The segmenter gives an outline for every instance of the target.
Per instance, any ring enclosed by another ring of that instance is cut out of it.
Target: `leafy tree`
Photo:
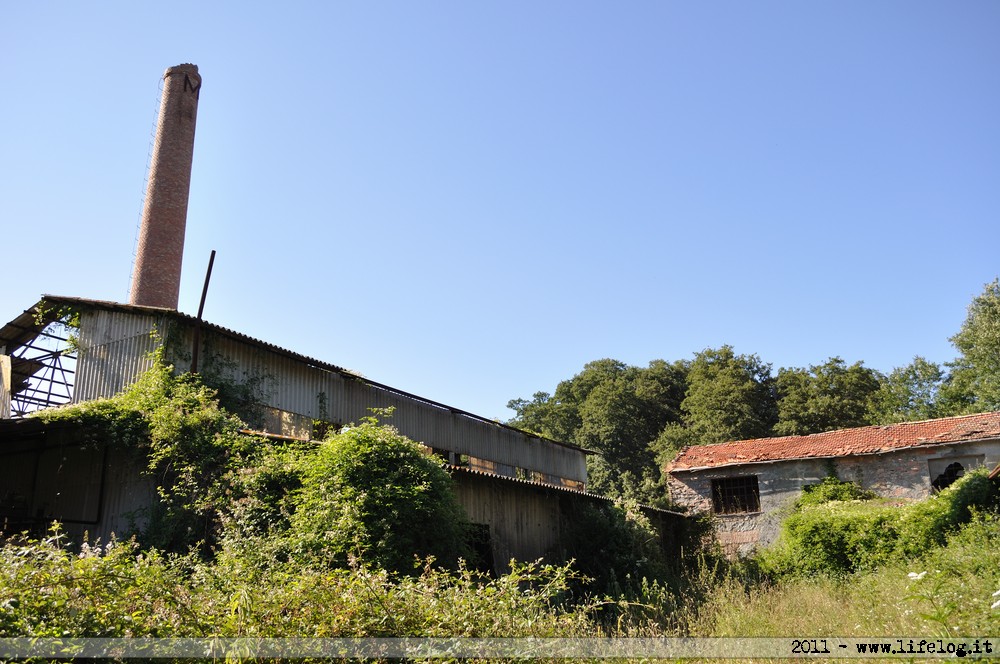
[[[630,369],[627,364],[611,359],[602,359],[587,363],[582,371],[569,380],[561,381],[552,395],[546,392],[536,392],[530,402],[523,399],[515,399],[508,402],[508,407],[518,414],[507,423],[534,432],[553,440],[576,443],[579,430],[582,425],[581,407],[593,390],[602,383],[614,379]]]
[[[418,446],[391,427],[378,424],[372,417],[360,424],[351,427],[325,441],[310,460],[302,478],[290,534],[299,550],[336,566],[345,566],[353,555],[385,570],[406,574],[413,574],[415,557],[434,557],[441,565],[454,565],[465,553],[466,519],[453,491],[450,477],[434,460],[421,452]]]
[[[582,371],[571,379],[560,382],[553,395],[543,392],[536,393],[532,401],[513,400],[507,405],[518,413],[509,423],[554,439],[577,444],[600,453],[601,457],[592,457],[587,464],[591,488],[610,496],[652,501],[662,496],[659,471],[650,445],[667,423],[678,419],[685,388],[683,365],[656,360],[646,368],[634,367],[613,359],[602,359],[587,364]]]
[[[910,364],[895,369],[882,379],[879,390],[873,395],[870,417],[872,423],[881,424],[932,419],[944,416],[948,414],[939,397],[946,380],[946,374],[941,366],[917,355]]]
[[[778,397],[778,420],[773,432],[778,435],[803,435],[870,424],[869,414],[873,398],[880,388],[880,377],[878,373],[858,362],[848,367],[840,357],[832,357],[826,363],[805,368],[780,369],[776,382]]]
[[[952,410],[961,410],[967,412],[982,412],[1000,409],[1000,279],[985,285],[983,293],[976,297],[969,306],[967,317],[958,333],[950,339],[962,355],[952,365],[951,380],[945,391]]]
[[[771,365],[763,362],[757,355],[736,355],[731,346],[726,345],[718,349],[707,349],[696,354],[687,371],[687,393],[681,405],[684,415],[684,423],[700,444],[769,436],[777,418],[777,404],[774,379],[771,374]]]

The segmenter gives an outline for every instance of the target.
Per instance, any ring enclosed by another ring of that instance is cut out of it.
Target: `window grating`
[[[760,512],[760,507],[758,479],[756,475],[716,479],[712,480],[713,511],[718,514],[728,514],[754,512]]]

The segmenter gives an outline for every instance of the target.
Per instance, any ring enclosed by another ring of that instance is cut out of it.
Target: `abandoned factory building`
[[[244,386],[254,397],[248,426],[278,441],[283,438],[306,440],[321,437],[319,429],[336,428],[368,417],[372,408],[394,408],[389,424],[440,457],[455,479],[456,492],[471,521],[488,536],[489,554],[499,570],[511,559],[533,560],[559,551],[562,530],[578,505],[609,500],[586,491],[588,449],[547,439],[362,377],[343,368],[295,353],[170,309],[46,295],[40,302],[0,328],[0,365],[3,375],[0,391],[0,428],[0,488],[0,520],[39,525],[58,517],[74,533],[106,538],[113,532],[122,535],[135,527],[134,514],[155,500],[154,482],[138,468],[128,468],[102,450],[79,445],[71,431],[61,427],[46,429],[36,419],[18,419],[34,410],[112,396],[135,381],[152,363],[157,348],[177,372],[196,370],[204,376]],[[646,508],[669,550],[682,520],[679,514]]]
[[[196,65],[184,64],[166,69],[128,304],[48,295],[0,329],[0,523],[39,524],[59,518],[72,534],[106,538],[113,532],[123,536],[136,527],[133,516],[156,500],[153,479],[101,449],[80,445],[70,427],[47,427],[25,416],[35,410],[112,396],[135,381],[152,363],[152,353],[158,349],[177,372],[193,371],[242,388],[254,406],[246,424],[279,443],[282,438],[305,440],[321,437],[322,429],[350,424],[370,415],[370,409],[395,409],[390,423],[406,436],[426,446],[450,468],[460,501],[489,544],[489,556],[501,570],[511,558],[533,560],[560,550],[563,526],[580,505],[608,499],[587,492],[587,450],[535,435],[368,379],[332,364],[298,354],[205,321],[177,311],[196,121],[203,80]],[[678,514],[646,507],[666,549],[673,548],[683,517]]]

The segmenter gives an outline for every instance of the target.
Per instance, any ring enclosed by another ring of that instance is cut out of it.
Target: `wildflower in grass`
[[[1000,600],[997,600],[991,605],[991,609],[996,609],[1000,608]],[[999,590],[992,594],[993,597],[997,597],[1000,596],[1000,590]]]
[[[923,571],[919,573],[913,572],[908,572],[908,578],[912,580],[919,580],[923,578],[927,573],[926,571]]]

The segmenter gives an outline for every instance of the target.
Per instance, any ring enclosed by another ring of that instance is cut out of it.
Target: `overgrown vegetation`
[[[147,516],[147,526],[138,534],[142,545],[167,552],[186,553],[192,546],[206,559],[226,544],[249,555],[307,559],[332,567],[347,567],[352,556],[392,572],[414,573],[414,560],[432,557],[441,565],[454,566],[464,554],[464,517],[451,489],[449,475],[414,443],[371,418],[318,444],[279,445],[245,432],[246,424],[220,406],[216,391],[204,385],[198,375],[175,376],[158,354],[151,369],[116,397],[40,412],[37,416],[51,422],[75,421],[91,445],[110,444],[117,454],[132,454],[156,480],[160,501]]]
[[[572,558],[575,567],[588,581],[585,589],[618,599],[638,596],[645,582],[673,579],[678,571],[666,558],[657,532],[635,503],[616,504],[609,502],[605,505],[582,504],[573,512],[565,526],[563,545],[568,558]]]
[[[392,428],[379,425],[375,418],[370,419],[330,438],[311,456],[303,470],[302,483],[290,529],[296,538],[294,546],[300,551],[343,567],[352,555],[374,566],[395,572],[412,573],[416,562],[429,557],[448,567],[454,567],[460,558],[467,558],[465,517],[452,489],[450,478],[437,463]]]
[[[997,598],[992,595],[1000,588],[1000,519],[993,513],[976,513],[969,522],[946,535],[944,546],[931,546],[921,557],[897,559],[876,569],[846,575],[821,573],[811,576],[793,576],[761,581],[732,569],[701,583],[709,588],[704,601],[690,608],[686,622],[690,636],[776,637],[791,634],[867,637],[911,634],[937,638],[1000,633],[1000,610],[991,608]]]
[[[78,422],[90,445],[108,444],[142,462],[157,482],[162,502],[137,540],[70,545],[56,528],[46,538],[9,541],[0,548],[0,636],[539,636],[742,636],[924,634],[947,636],[996,633],[1000,620],[990,595],[1000,587],[1000,529],[997,488],[982,472],[970,473],[932,498],[899,507],[879,500],[855,485],[830,478],[804,492],[785,522],[778,545],[749,560],[733,563],[704,551],[687,551],[686,570],[677,576],[664,559],[653,529],[632,503],[579,509],[567,531],[566,547],[577,559],[565,565],[518,564],[500,578],[484,577],[461,562],[464,523],[443,470],[412,443],[372,417],[319,443],[279,444],[243,433],[244,423],[219,406],[215,392],[193,376],[176,376],[160,362],[119,397],[40,413],[46,419]]]
[[[924,635],[935,638],[995,634],[1000,630],[1000,611],[990,608],[1000,584],[1000,520],[995,514],[976,512],[969,522],[946,535],[944,546],[931,546],[922,556],[894,561],[867,572],[762,578],[748,563],[730,564],[708,556],[690,567],[683,586],[673,590],[649,581],[638,584],[631,596],[614,601],[572,594],[579,576],[567,566],[518,565],[503,577],[489,579],[463,568],[449,572],[425,565],[416,576],[399,576],[361,564],[333,570],[271,559],[265,566],[224,549],[212,560],[139,548],[136,542],[116,542],[99,546],[69,547],[57,531],[43,539],[6,543],[0,550],[0,636],[243,636],[266,637],[440,636],[631,637],[786,637],[790,634],[871,637],[881,635]]]
[[[862,491],[855,485],[829,478],[798,500],[795,511],[783,521],[778,541],[760,554],[760,564],[765,571],[778,575],[811,575],[819,573],[848,573],[870,570],[919,557],[944,544],[946,535],[971,519],[976,510],[997,508],[997,486],[988,479],[985,468],[966,475],[942,491],[924,500],[901,506],[895,506]]]
[[[166,551],[185,551],[194,544],[206,551],[214,546],[220,533],[221,517],[231,499],[230,484],[236,470],[254,465],[254,458],[263,447],[261,440],[242,433],[243,423],[219,407],[214,391],[202,384],[198,377],[188,374],[176,376],[158,353],[151,369],[143,373],[135,383],[117,396],[39,412],[35,416],[50,422],[71,421],[79,425],[85,439],[92,445],[109,444],[116,454],[129,455],[141,462],[155,479],[161,502],[147,516],[148,525],[141,534],[144,544]]]
[[[0,547],[0,637],[22,636],[191,637],[211,636],[300,637],[423,636],[580,636],[589,634],[589,606],[579,604],[571,610],[560,610],[560,601],[574,575],[568,568],[526,564],[497,579],[485,578],[465,569],[447,573],[429,565],[413,577],[400,577],[360,563],[348,568],[330,570],[273,561],[265,568],[250,568],[224,554],[212,562],[194,556],[165,555],[154,550],[140,549],[134,541],[84,547],[82,552],[68,547],[55,531],[48,538]]]

